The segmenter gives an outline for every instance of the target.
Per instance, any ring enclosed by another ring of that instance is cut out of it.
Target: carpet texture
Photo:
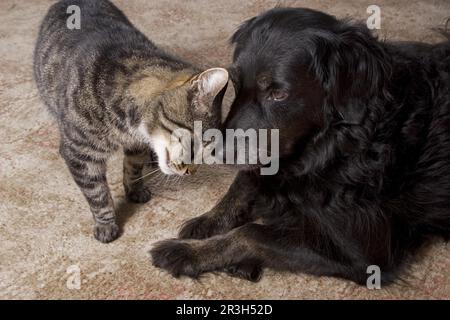
[[[32,53],[40,21],[53,1],[43,0],[1,0],[0,5],[0,299],[7,299],[86,299],[264,299],[380,299],[450,298],[450,246],[437,242],[423,249],[405,277],[406,282],[377,290],[369,290],[346,281],[331,278],[266,272],[261,282],[255,284],[221,275],[208,274],[200,282],[187,279],[175,279],[150,265],[148,251],[154,242],[175,236],[181,223],[206,211],[223,195],[233,178],[234,173],[228,169],[204,168],[197,175],[182,181],[170,181],[163,177],[147,181],[154,186],[154,199],[146,205],[130,205],[125,203],[121,180],[121,155],[117,154],[109,165],[109,180],[124,232],[121,238],[108,245],[97,242],[92,235],[93,222],[86,202],[75,185],[58,153],[58,137],[57,128],[38,97],[32,74]],[[143,0],[114,0],[137,27],[162,47],[201,66],[225,66],[229,65],[232,49],[226,42],[240,22],[280,3],[287,6],[299,5],[322,10],[341,17],[350,16],[365,20],[368,16],[366,9],[373,1],[348,0],[296,1],[229,0],[225,1]],[[379,35],[390,39],[435,42],[441,39],[431,28],[443,24],[450,13],[450,2],[446,0],[412,0],[378,1],[383,19]],[[80,273],[79,287],[76,277]]]

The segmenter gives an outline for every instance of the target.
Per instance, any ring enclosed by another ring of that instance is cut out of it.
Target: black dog
[[[274,9],[245,23],[233,36],[232,42],[236,44],[233,67],[236,98],[225,124],[225,128],[280,128],[280,172],[274,176],[260,176],[258,171],[241,171],[225,197],[212,211],[188,222],[181,230],[180,238],[201,240],[168,240],[157,245],[152,251],[154,264],[167,270],[176,276],[183,275],[194,277],[208,271],[224,271],[252,280],[258,280],[264,267],[346,278],[361,284],[366,282],[368,265],[379,265],[384,284],[395,280],[414,251],[427,239],[435,235],[450,239],[450,45],[449,41],[436,45],[381,42],[372,36],[365,26],[338,20],[326,14],[306,9]]]

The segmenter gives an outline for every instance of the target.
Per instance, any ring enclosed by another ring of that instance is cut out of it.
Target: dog
[[[230,73],[237,94],[223,127],[229,129],[279,129],[280,171],[274,176],[262,176],[251,166],[244,166],[223,199],[209,212],[185,223],[180,232],[179,239],[160,242],[151,251],[154,265],[164,269],[176,276],[198,277],[205,272],[220,271],[252,281],[260,280],[264,268],[343,278],[362,285],[367,283],[369,266],[378,266],[381,273],[381,283],[388,284],[401,279],[417,250],[430,238],[450,239],[450,40],[435,45],[419,43],[397,43],[380,41],[363,25],[347,20],[341,20],[322,12],[299,8],[276,8],[245,22],[232,37],[235,50]]]

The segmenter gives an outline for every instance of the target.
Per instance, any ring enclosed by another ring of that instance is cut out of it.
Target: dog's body
[[[450,42],[434,45],[406,43],[386,43],[376,40],[365,27],[336,19],[323,13],[305,9],[274,9],[245,23],[232,38],[236,48],[233,67],[236,98],[225,124],[225,128],[280,128],[280,171],[277,175],[263,177],[253,170],[241,171],[226,197],[210,212],[187,223],[181,231],[181,238],[202,240],[174,240],[163,242],[152,251],[155,264],[165,268],[175,275],[197,276],[206,271],[223,270],[251,280],[258,280],[263,267],[342,277],[360,283],[366,283],[368,265],[380,266],[383,282],[391,282],[397,278],[408,257],[428,238],[434,236],[450,237]],[[262,217],[263,223],[253,223]]]

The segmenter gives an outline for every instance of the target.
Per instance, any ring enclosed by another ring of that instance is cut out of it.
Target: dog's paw
[[[112,223],[106,224],[96,223],[94,227],[94,238],[103,243],[108,243],[113,241],[119,237],[120,233],[119,227],[116,223]]]
[[[175,277],[184,276],[188,276],[197,279],[200,273],[197,267],[197,263],[194,250],[188,243],[175,239],[173,240],[167,240],[157,243],[150,252],[152,258],[152,262],[155,267],[164,269]]]
[[[240,278],[254,282],[258,282],[261,278],[263,273],[263,269],[261,263],[257,260],[252,259],[248,259],[235,264],[234,264],[226,268],[225,271],[227,273],[231,276]]]
[[[129,202],[142,204],[147,202],[151,200],[152,195],[150,189],[147,187],[142,186],[141,188],[130,190],[132,191],[127,192],[127,199]]]
[[[183,225],[179,233],[179,238],[184,239],[205,239],[220,233],[220,229],[215,220],[205,215],[203,215],[187,221]]]

